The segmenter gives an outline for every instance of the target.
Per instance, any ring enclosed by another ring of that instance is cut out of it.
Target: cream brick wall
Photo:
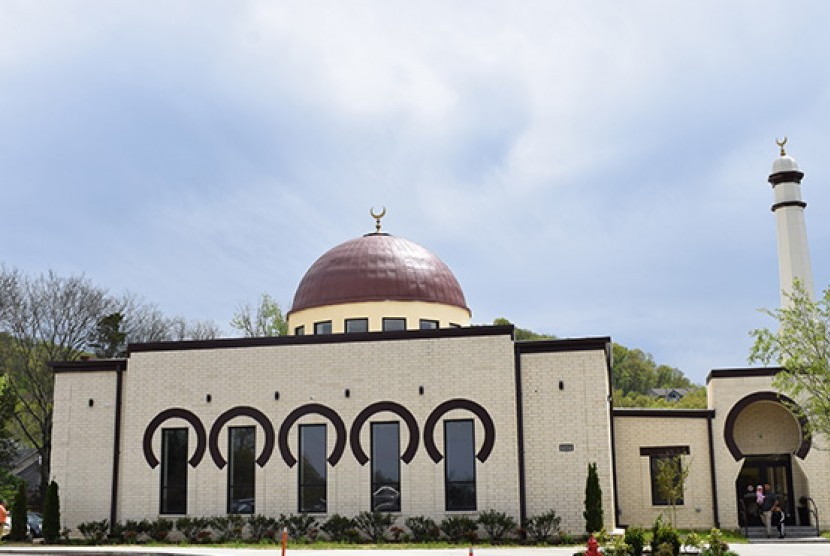
[[[116,381],[116,374],[112,372],[87,372],[74,373],[56,373],[52,437],[52,479],[56,481],[60,488],[62,520],[64,525],[109,518],[112,480]]]
[[[689,446],[689,456],[683,456],[683,463],[689,465],[689,475],[684,486],[684,504],[677,507],[677,528],[705,529],[714,526],[713,501],[707,426],[707,418],[688,418],[657,416],[653,417],[623,416],[617,414],[614,419],[617,472],[617,484],[620,503],[620,523],[629,526],[649,527],[660,514],[664,515],[664,519],[669,519],[670,510],[668,506],[652,506],[650,457],[640,455],[640,448],[668,446]]]
[[[458,397],[471,400],[486,408],[495,424],[495,447],[486,463],[476,462],[478,510],[495,509],[519,518],[519,491],[517,457],[517,424],[513,341],[507,335],[475,336],[174,351],[132,352],[125,375],[121,469],[118,508],[119,519],[153,519],[159,516],[160,467],[151,469],[144,458],[141,439],[148,424],[162,410],[181,407],[198,415],[208,432],[218,415],[236,406],[255,406],[271,420],[276,434],[287,413],[312,401],[330,407],[341,416],[348,430],[359,411],[378,401],[394,401],[407,407],[417,419],[421,435],[429,413],[441,403]],[[64,501],[66,526],[74,526],[81,521],[108,517],[108,497],[111,462],[112,415],[99,419],[90,418],[78,425],[75,405],[87,402],[77,394],[86,387],[81,374],[59,376],[56,389],[71,404],[55,403],[66,420],[85,439],[83,449],[67,442],[57,448],[56,471],[64,480],[83,474],[93,475],[103,494],[90,499],[89,485],[77,480],[69,481]],[[410,464],[401,464],[402,513],[444,519],[444,465],[430,460],[420,438],[416,456]],[[348,444],[339,464],[328,468],[328,512],[353,515],[370,508],[370,464],[358,465]],[[276,448],[265,468],[256,468],[256,512],[270,515],[297,513],[297,466],[288,469]],[[218,470],[208,452],[197,468],[188,468],[188,511],[190,515],[220,515],[226,511],[227,468]],[[485,440],[482,425],[470,412],[455,409],[441,419],[474,418],[477,447]],[[316,414],[303,417],[290,431],[289,444],[297,457],[298,424],[328,422]],[[226,424],[217,444],[224,453],[227,446],[227,427],[255,423],[251,418],[238,417]],[[161,428],[188,425],[182,420],[172,419],[165,422],[152,438],[155,455],[160,458]],[[394,413],[379,413],[368,421],[400,420]],[[364,450],[370,451],[368,422],[361,433]],[[436,426],[436,445],[443,451],[443,427]],[[409,438],[405,425],[400,426],[402,450]],[[328,449],[334,446],[334,428],[328,425]],[[257,451],[265,444],[261,429],[257,426]],[[57,438],[71,438],[66,430],[58,430]],[[189,435],[191,452],[196,444],[192,429]],[[113,381],[105,381],[110,392]]]
[[[596,462],[603,495],[604,519],[608,530],[614,527],[614,498],[611,450],[611,421],[608,394],[608,374],[605,352],[601,350],[522,354],[521,361],[527,505],[528,518],[553,508],[562,517],[561,528],[568,533],[579,534],[585,532],[584,497],[588,463]],[[559,444],[574,444],[573,452],[560,452]],[[559,381],[563,381],[563,389],[559,390]]]
[[[745,460],[735,461],[724,440],[725,422],[732,407],[743,398],[756,392],[773,392],[772,376],[760,376],[756,373],[748,372],[746,376],[737,376],[711,379],[707,385],[710,407],[718,407],[713,422],[717,479],[717,487],[719,495],[719,520],[722,528],[738,528],[738,522],[736,481]],[[829,446],[826,438],[819,436],[813,438],[813,447],[803,461],[793,454],[791,458],[793,473],[793,494],[796,499],[804,494],[814,497],[820,511],[830,507],[830,490],[826,485],[830,484],[830,453],[825,449]],[[743,426],[744,438],[736,439],[753,450],[767,449],[772,437],[758,439],[757,434],[766,432],[756,430],[756,442],[747,445],[752,428],[744,421]],[[765,403],[760,402],[746,407],[747,411],[761,412]],[[736,432],[741,432],[741,417],[736,423]],[[777,410],[773,415],[781,415]],[[784,441],[784,446],[792,447]],[[772,430],[771,434],[779,434]]]

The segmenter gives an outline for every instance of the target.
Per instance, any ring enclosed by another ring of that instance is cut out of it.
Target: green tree
[[[586,521],[586,532],[590,534],[599,531],[603,528],[602,490],[599,481],[597,470],[597,463],[589,463],[585,491],[585,498],[584,502],[585,508],[583,515]]]
[[[27,513],[28,507],[25,481],[19,481],[13,504],[11,509],[12,525],[10,535],[11,540],[21,541],[26,539],[27,533]]]
[[[512,322],[505,318],[501,317],[494,319],[493,326],[504,326],[513,325],[515,328],[514,336],[517,341],[528,341],[552,339],[556,339],[556,336],[534,332],[534,331],[527,329],[516,327]]]
[[[688,463],[683,461],[680,455],[671,455],[673,456],[659,458],[656,462],[657,470],[655,477],[655,481],[659,496],[669,504],[670,508],[670,523],[672,527],[676,527],[677,509],[677,505],[683,500],[684,486],[689,474],[690,467]]]
[[[259,337],[284,336],[288,334],[288,323],[279,304],[267,293],[263,293],[258,307],[254,308],[247,304],[243,304],[239,306],[230,323],[232,327],[242,332],[245,337]]]
[[[43,515],[42,532],[45,542],[50,543],[54,543],[59,539],[60,533],[60,505],[58,484],[54,481],[51,481],[48,487],[44,504]]]
[[[126,356],[126,343],[127,333],[122,330],[122,324],[124,317],[120,312],[114,312],[99,319],[91,339],[90,346],[94,351],[96,357],[103,358],[109,358],[122,357]]]
[[[786,294],[784,307],[773,310],[763,309],[764,313],[776,320],[779,326],[777,332],[766,328],[753,330],[749,333],[755,338],[749,358],[751,362],[759,362],[765,365],[778,364],[783,368],[773,379],[773,386],[796,401],[790,408],[796,415],[807,417],[809,430],[830,435],[830,286],[818,300],[814,300],[799,281],[795,281],[791,292]]]

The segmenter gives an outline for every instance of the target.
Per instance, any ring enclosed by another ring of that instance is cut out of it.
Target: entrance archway
[[[800,493],[796,493],[793,488],[792,455],[804,458],[811,448],[811,438],[806,432],[806,420],[797,418],[788,408],[787,404],[793,404],[792,400],[774,392],[759,392],[746,397],[735,404],[727,417],[724,430],[724,439],[735,460],[744,460],[735,484],[736,501],[739,515],[739,522],[743,522],[741,507],[742,499],[747,508],[749,525],[759,525],[758,509],[750,496],[745,497],[748,485],[770,484],[774,493],[778,496],[782,507],[787,514],[789,523],[794,524],[795,501]]]

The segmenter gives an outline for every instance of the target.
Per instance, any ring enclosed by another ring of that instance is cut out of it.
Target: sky
[[[382,229],[428,247],[455,272],[477,325],[504,316],[521,327],[562,337],[608,336],[629,348],[639,348],[702,384],[711,369],[746,367],[753,328],[775,326],[759,309],[779,306],[779,291],[772,191],[766,180],[779,150],[774,139],[788,136],[787,150],[805,173],[802,188],[815,285],[821,291],[830,283],[830,156],[825,152],[830,125],[830,3],[797,1],[425,1],[41,2],[2,0],[0,4],[0,263],[33,276],[52,270],[63,276],[83,275],[114,293],[134,293],[171,316],[212,320],[230,337],[233,312],[267,292],[287,310],[305,270],[328,249],[375,229],[369,209],[387,207]]]

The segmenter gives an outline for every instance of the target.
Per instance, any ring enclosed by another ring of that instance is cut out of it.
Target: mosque
[[[809,525],[809,515],[797,510],[798,500],[811,497],[819,508],[830,508],[830,452],[816,450],[806,428],[771,384],[777,368],[715,369],[707,377],[708,408],[696,410],[614,409],[611,398],[612,345],[609,336],[516,342],[513,326],[471,326],[471,312],[453,272],[434,254],[414,242],[382,232],[380,213],[373,232],[342,243],[321,256],[300,280],[288,318],[289,336],[132,344],[125,359],[54,363],[55,380],[52,473],[60,488],[63,525],[70,528],[92,520],[118,521],[228,514],[314,514],[321,522],[335,514],[353,516],[372,509],[392,513],[401,527],[409,516],[445,517],[497,510],[521,520],[555,509],[564,532],[582,534],[586,476],[589,464],[597,464],[606,528],[649,525],[668,509],[654,482],[658,461],[678,455],[689,470],[677,508],[678,528],[737,528],[742,521],[738,496],[747,484],[770,483],[782,497],[793,524]],[[782,144],[768,181],[773,186],[781,285],[785,291],[796,276],[813,291],[800,187],[803,174]]]

